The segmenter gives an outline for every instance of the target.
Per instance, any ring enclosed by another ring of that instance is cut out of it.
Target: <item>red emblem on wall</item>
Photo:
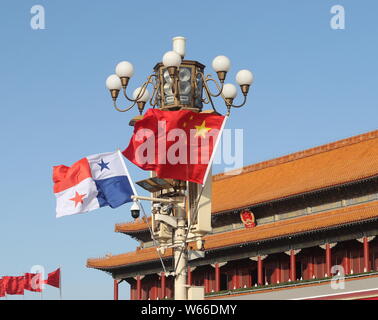
[[[246,228],[252,228],[256,226],[254,214],[249,210],[244,210],[240,212],[240,217],[243,223]]]

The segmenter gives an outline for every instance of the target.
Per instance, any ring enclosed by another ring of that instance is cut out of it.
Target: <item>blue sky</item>
[[[137,70],[130,84],[131,90],[139,86],[166,51],[171,50],[171,38],[179,35],[187,37],[187,59],[199,60],[210,68],[212,59],[219,54],[228,56],[233,63],[228,78],[232,82],[238,69],[248,68],[254,72],[255,80],[247,106],[233,112],[227,128],[244,128],[244,164],[250,164],[377,129],[378,103],[378,47],[377,43],[378,25],[376,18],[378,3],[373,0],[363,2],[340,0],[306,1],[300,0],[228,1],[212,0],[183,3],[175,1],[53,1],[31,0],[17,1],[3,0],[1,5],[0,32],[0,144],[1,152],[0,163],[2,182],[0,186],[0,276],[21,274],[29,271],[33,265],[43,265],[48,273],[60,265],[63,273],[63,299],[112,299],[112,278],[105,273],[85,268],[87,258],[119,253],[134,250],[136,242],[127,236],[114,233],[114,223],[130,221],[129,204],[114,210],[103,208],[88,214],[55,219],[55,199],[52,189],[52,165],[69,165],[85,156],[126,147],[132,131],[127,122],[137,112],[119,113],[114,110],[104,81],[120,60],[130,60]],[[32,30],[30,26],[30,8],[37,4],[43,5],[46,12],[46,30]],[[331,7],[338,4],[344,6],[346,14],[345,30],[334,30],[330,28]],[[126,162],[135,180],[143,179],[148,174]],[[59,290],[49,287],[44,294],[44,299],[59,298]],[[120,287],[120,298],[128,298],[128,287],[124,283]],[[39,294],[27,293],[26,299],[41,299]]]

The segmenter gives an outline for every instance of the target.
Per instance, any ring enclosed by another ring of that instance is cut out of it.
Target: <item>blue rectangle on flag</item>
[[[95,180],[96,186],[98,190],[98,194],[97,196],[99,203],[100,207],[106,206],[110,206],[112,208],[116,208],[128,202],[132,202],[131,196],[134,195],[131,185],[127,176],[116,176],[110,178],[99,180]]]

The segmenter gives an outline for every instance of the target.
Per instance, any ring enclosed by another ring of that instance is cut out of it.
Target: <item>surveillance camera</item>
[[[172,215],[173,211],[173,209],[174,205],[170,203],[168,204],[163,207],[163,211],[165,211],[168,215]]]
[[[137,219],[140,215],[140,210],[139,205],[135,202],[133,202],[133,205],[131,207],[131,214],[134,219]]]
[[[167,210],[168,214],[171,215],[172,215],[174,207],[174,206],[171,202],[169,205],[168,203]]]
[[[161,207],[161,204],[159,203],[153,203],[152,207],[153,205],[153,208],[158,209],[162,208]]]

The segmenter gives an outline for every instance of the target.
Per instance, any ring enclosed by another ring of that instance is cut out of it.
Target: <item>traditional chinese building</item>
[[[370,298],[378,295],[378,264],[378,176],[378,130],[278,158],[244,167],[242,173],[234,175],[220,174],[213,176],[212,197],[212,220],[213,232],[205,237],[205,257],[189,261],[188,284],[205,286],[206,298],[258,299],[285,298],[301,299],[334,298]],[[131,286],[130,299],[159,299],[173,297],[173,278],[162,273],[161,264],[145,221],[139,220],[134,222],[115,225],[115,231],[128,235],[141,242],[134,252],[87,260],[87,266],[110,273],[114,279],[115,297],[118,298],[118,283],[125,279]],[[241,213],[246,210],[253,212],[255,225],[247,229],[241,218]],[[345,289],[331,289],[332,277],[345,275]],[[172,267],[172,250],[167,250],[162,258],[170,272]]]

